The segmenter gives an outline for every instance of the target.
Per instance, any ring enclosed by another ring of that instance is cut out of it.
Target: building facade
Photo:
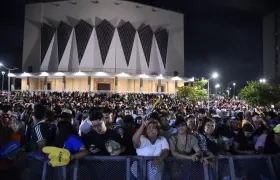
[[[30,4],[26,5],[25,12],[24,46],[23,53],[22,69],[25,73],[16,76],[22,78],[22,90],[28,89],[33,90],[38,89],[59,90],[106,90],[156,92],[159,90],[166,92],[174,92],[177,87],[189,80],[178,76],[184,76],[184,17],[182,14],[135,3],[117,0],[80,0],[75,2],[70,1]]]
[[[265,78],[270,79],[274,79],[278,77],[279,77],[280,73],[280,11],[277,11],[270,14],[263,18],[263,74]]]

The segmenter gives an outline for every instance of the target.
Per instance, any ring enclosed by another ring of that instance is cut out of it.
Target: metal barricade
[[[256,156],[222,156],[217,158],[216,164],[216,168],[211,168],[199,162],[192,162],[191,160],[187,160],[175,158],[168,158],[161,167],[154,166],[154,161],[155,157],[119,156],[114,157],[110,156],[94,157],[87,157],[81,160],[77,160],[72,162],[66,166],[53,168],[47,162],[29,157],[23,158],[16,163],[16,171],[20,176],[22,180],[87,180],[91,179],[98,180],[163,180],[237,180],[242,179],[251,180],[274,180],[279,179],[280,161],[280,156],[264,156],[258,155]]]
[[[280,179],[280,156],[274,156],[270,157],[271,164],[269,165],[272,166],[273,170],[274,170],[276,179]]]

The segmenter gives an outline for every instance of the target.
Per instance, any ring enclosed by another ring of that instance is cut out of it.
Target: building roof
[[[9,77],[23,78],[31,77],[36,78],[42,78],[46,77],[53,78],[62,78],[63,76],[67,77],[84,78],[88,77],[89,76],[95,78],[112,78],[117,77],[125,79],[140,79],[140,78],[148,80],[157,80],[170,81],[193,82],[195,78],[188,78],[176,76],[164,76],[160,75],[156,76],[157,75],[137,74],[117,73],[96,72],[74,72],[76,73],[68,72],[54,72],[50,73],[46,72],[36,73],[29,73],[23,72],[25,73],[11,73],[10,72]]]

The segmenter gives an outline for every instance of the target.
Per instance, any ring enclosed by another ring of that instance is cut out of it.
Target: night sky
[[[248,80],[254,80],[259,79],[262,75],[262,17],[275,10],[279,7],[280,0],[186,0],[132,0],[134,1],[180,12],[185,14],[185,76],[190,77],[209,77],[212,71],[217,71],[221,76],[218,81],[225,86],[229,82],[234,81],[241,84]],[[1,2],[0,11],[0,20],[1,24],[0,31],[0,62],[10,67],[16,66],[21,69],[23,38],[24,4],[24,0],[11,0],[9,1]]]

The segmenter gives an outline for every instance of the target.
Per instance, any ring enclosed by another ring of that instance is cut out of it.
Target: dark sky
[[[217,70],[221,75],[220,81],[225,84],[231,81],[236,81],[242,83],[248,80],[261,78],[262,74],[262,17],[271,12],[279,7],[279,0],[191,0],[133,0],[135,1],[168,9],[184,13],[185,17],[185,75],[189,77],[208,77],[212,71]],[[0,20],[1,24],[0,33],[0,61],[6,64],[10,67],[14,66],[21,67],[23,36],[24,4],[24,0],[11,0],[3,2],[0,7]]]

